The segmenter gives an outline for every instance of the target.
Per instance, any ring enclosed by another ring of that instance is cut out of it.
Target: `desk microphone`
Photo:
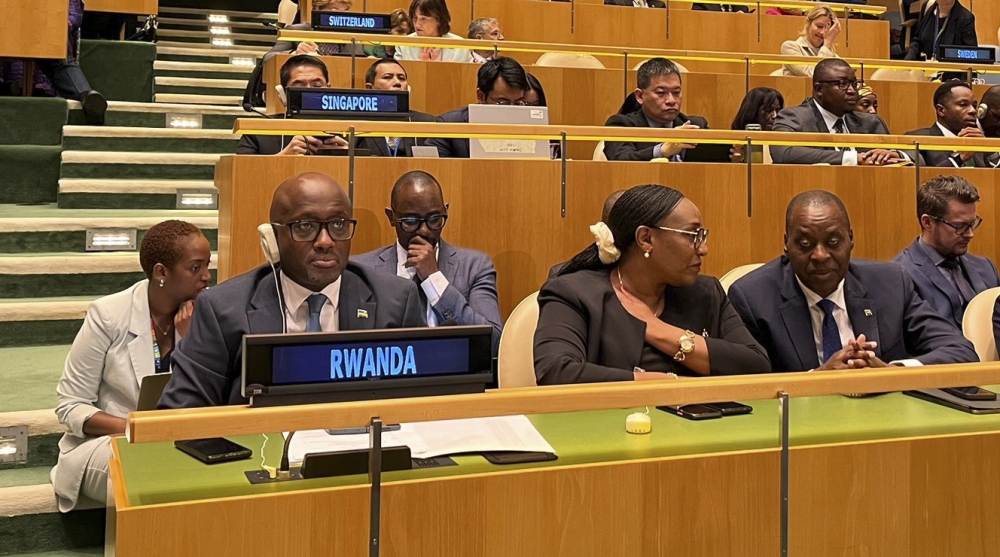
[[[270,115],[260,110],[255,107],[249,102],[243,102],[242,108],[247,112],[252,112],[269,119],[285,119],[282,117]]]

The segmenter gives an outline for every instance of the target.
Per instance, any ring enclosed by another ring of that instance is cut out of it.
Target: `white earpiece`
[[[272,224],[265,223],[258,226],[257,231],[258,231],[261,247],[267,262],[272,265],[277,265],[280,261],[280,253]]]

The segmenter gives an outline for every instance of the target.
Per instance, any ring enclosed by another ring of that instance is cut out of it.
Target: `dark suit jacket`
[[[283,54],[293,53],[298,47],[299,43],[292,41],[277,41],[273,47],[263,56],[262,63],[277,54]],[[288,30],[305,31],[313,31],[311,23],[298,23],[287,27]],[[330,46],[338,47],[339,55],[344,56],[351,56],[351,44],[338,44]],[[365,57],[362,44],[359,43],[355,45],[354,52],[358,57]]]
[[[892,260],[907,271],[919,295],[932,306],[937,313],[951,320],[961,330],[964,309],[960,302],[959,294],[955,286],[944,276],[918,244],[919,238]],[[976,293],[992,288],[1000,286],[1000,277],[994,264],[988,259],[970,254],[959,257],[971,284]]]
[[[772,131],[819,133],[831,133],[814,100],[810,97],[797,107],[787,107],[778,112]],[[824,163],[832,165],[842,165],[843,154],[831,147],[826,148],[794,146],[775,146],[769,147],[774,164],[815,164]],[[886,135],[890,132],[880,116],[855,111],[843,115],[848,131],[852,134],[877,134]],[[856,148],[859,153],[869,150],[865,148]],[[912,160],[916,155],[908,152]]]
[[[946,25],[937,44],[945,45],[978,46],[974,14],[957,1],[951,11]],[[911,42],[905,56],[905,60],[920,60],[923,53],[928,59],[937,54],[932,51],[935,41],[935,21],[938,17],[936,9],[930,9],[921,16],[914,30]]]
[[[885,362],[914,358],[927,365],[979,361],[973,347],[950,320],[939,315],[916,291],[907,273],[897,264],[852,259],[845,282],[844,295],[853,332],[856,336],[864,334],[868,340],[877,342],[876,355]],[[799,287],[787,257],[782,256],[736,281],[729,289],[730,300],[751,333],[768,352],[774,372],[803,371],[820,367],[810,313],[805,296]]]
[[[633,0],[604,0],[604,4],[607,5],[623,6],[634,7]],[[665,3],[661,0],[647,0],[647,6],[654,8],[664,8],[666,7]]]
[[[283,333],[284,321],[279,304],[274,274],[269,266],[265,265],[241,275],[230,279],[200,295],[196,303],[190,330],[173,351],[172,362],[173,375],[159,402],[159,408],[200,407],[248,403],[241,394],[242,342],[244,334]],[[339,326],[341,330],[354,330],[408,327],[422,327],[426,325],[415,284],[408,280],[372,272],[351,262],[343,271],[339,304]],[[358,309],[367,310],[368,318],[358,317]]]
[[[718,4],[712,4],[692,3],[692,10],[723,12],[722,6]],[[749,7],[742,5],[731,5],[731,12],[749,12]]]
[[[245,155],[276,155],[292,140],[293,136],[259,135],[244,134],[240,139],[237,149],[236,154]]]
[[[493,350],[495,356],[502,329],[502,321],[499,310],[495,268],[489,256],[479,251],[456,247],[441,240],[439,244],[439,269],[450,284],[441,295],[439,302],[433,307],[439,322],[453,320],[460,325],[491,325],[493,329]],[[352,262],[368,266],[381,273],[396,276],[398,264],[395,244],[352,258]]]
[[[604,152],[609,161],[652,161],[655,147],[663,142],[643,143],[609,141],[605,143]],[[637,111],[627,114],[616,114],[607,119],[606,126],[631,127],[651,127],[640,107]],[[709,128],[707,120],[699,116],[687,116],[680,112],[675,121],[675,126],[679,126],[688,121],[704,130]],[[681,151],[682,158],[685,151]]]
[[[392,156],[384,137],[367,137],[359,146],[370,150],[372,156]],[[401,139],[397,152],[395,156],[400,157],[412,157],[412,147],[425,145],[426,140],[422,138],[414,138],[408,137]],[[426,113],[411,110],[408,121],[413,122],[433,122],[436,120],[434,116]]]
[[[928,166],[956,168],[956,166],[951,162],[951,158],[958,153],[953,152],[934,150],[920,150],[921,155]],[[937,125],[933,125],[927,128],[923,128],[907,132],[905,135],[943,137],[944,135],[941,130]],[[976,152],[972,157],[976,168],[987,168],[992,166],[987,164],[985,154]]]
[[[542,288],[538,299],[540,314],[534,340],[535,373],[539,385],[633,380],[633,368],[640,364],[644,344],[645,324],[632,316],[625,310],[611,286],[608,269],[575,272],[549,280]],[[707,332],[706,342],[709,349],[712,375],[730,375],[768,372],[770,368],[766,353],[753,339],[730,304],[718,279],[703,275],[690,287],[677,288],[667,287],[666,306],[662,318],[672,325],[698,333]],[[691,371],[672,361],[673,369],[650,370],[692,375]]]
[[[441,158],[469,158],[470,154],[469,140],[461,138],[431,138],[426,141],[426,146],[433,146],[437,148]],[[468,106],[463,108],[445,113],[437,117],[436,121],[440,122],[461,123],[469,123]]]

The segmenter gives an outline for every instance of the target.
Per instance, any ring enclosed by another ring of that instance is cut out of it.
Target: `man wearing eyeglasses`
[[[960,328],[965,309],[971,299],[984,290],[1000,286],[1000,277],[994,264],[988,259],[968,253],[970,244],[983,221],[977,214],[976,205],[980,198],[977,188],[962,177],[944,175],[932,178],[921,185],[917,193],[917,214],[921,229],[921,235],[894,259],[907,270],[919,294],[932,305],[937,313],[951,320]]]
[[[331,177],[318,173],[306,173],[288,179],[277,188],[272,199],[269,218],[274,237],[261,236],[269,263],[226,281],[204,293],[195,307],[189,334],[176,347],[172,361],[173,375],[159,402],[159,408],[201,407],[248,403],[241,393],[242,341],[245,334],[320,332],[426,326],[419,297],[413,282],[375,272],[349,261],[351,242],[357,223],[354,219],[352,204],[343,188]]]
[[[854,69],[841,58],[822,59],[816,66],[813,76],[813,96],[798,106],[785,108],[778,113],[772,131],[785,132],[888,135],[889,131],[881,116],[855,111],[858,101],[858,82]],[[894,150],[847,147],[816,147],[772,145],[770,150],[774,164],[824,164],[849,166],[862,165],[882,166],[911,160],[915,156]]]
[[[970,85],[962,81],[953,80],[944,83],[938,87],[934,94],[933,101],[937,117],[935,124],[931,127],[914,130],[906,133],[907,135],[945,137],[960,137],[985,138],[984,132],[978,125],[977,112],[979,104]],[[956,168],[963,167],[976,167],[983,168],[992,167],[987,161],[985,152],[957,152],[921,149],[920,153],[929,166]]]
[[[840,199],[826,191],[813,190],[801,193],[791,200],[786,211],[784,254],[736,281],[728,291],[730,301],[754,338],[766,349],[774,372],[817,370],[844,370],[892,365],[914,366],[979,361],[972,345],[950,319],[941,315],[918,294],[908,273],[895,263],[851,259],[854,237],[847,211]]]
[[[528,88],[527,76],[523,68],[516,60],[506,57],[497,57],[482,64],[478,71],[476,95],[478,104],[511,105],[525,105],[525,92]],[[436,147],[441,158],[469,158],[470,154],[469,140],[464,138],[433,138],[427,140],[426,145]],[[438,122],[469,123],[469,111],[466,107],[445,113],[437,118]]]
[[[491,325],[493,329],[493,352],[496,353],[502,328],[496,284],[496,272],[489,256],[477,251],[453,246],[440,238],[448,218],[448,206],[445,202],[440,184],[432,175],[423,171],[412,171],[404,174],[397,180],[392,190],[389,207],[384,210],[389,222],[396,232],[397,240],[393,245],[373,251],[355,258],[359,264],[370,266],[379,272],[401,277],[419,285],[418,289],[428,325],[433,327],[450,322],[460,325]]]

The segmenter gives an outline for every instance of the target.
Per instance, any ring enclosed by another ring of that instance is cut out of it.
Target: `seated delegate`
[[[707,254],[707,230],[702,226],[700,210],[678,190],[658,185],[645,185],[627,190],[613,205],[607,222],[592,226],[597,241],[575,257],[541,289],[538,300],[540,311],[534,342],[534,361],[538,385],[553,384],[666,379],[672,374],[694,376],[762,373],[771,370],[766,353],[753,339],[732,307],[718,279],[700,274],[702,260]]]
[[[409,16],[415,31],[408,36],[427,37],[437,37],[453,39],[463,39],[458,35],[450,32],[451,17],[445,0],[412,0],[409,10]],[[410,46],[401,45],[395,48],[395,58],[402,60],[426,60],[464,62],[472,62],[472,55],[470,50],[458,48],[445,48]]]
[[[408,74],[400,61],[390,58],[385,58],[374,61],[365,74],[365,88],[374,90],[405,91],[409,90]],[[366,137],[361,140],[360,145],[368,148],[372,156],[412,157],[412,150],[414,146],[423,146],[425,142],[424,138],[402,137]],[[408,121],[413,122],[435,122],[435,116],[410,109]],[[413,97],[411,93],[411,103]]]
[[[951,80],[940,85],[935,92],[933,102],[937,118],[933,126],[907,132],[906,135],[970,138],[985,138],[977,117],[978,103],[970,84],[956,80]],[[929,166],[952,168],[966,167],[991,168],[992,166],[987,160],[986,153],[966,151],[960,152],[921,149],[920,153]]]
[[[905,60],[936,59],[940,45],[978,46],[978,41],[974,14],[956,0],[937,0],[932,4],[928,2],[913,31],[911,42],[905,55]]]
[[[280,40],[263,56],[265,61],[277,54],[316,54],[322,56],[348,55],[355,54],[361,57],[365,55],[362,45],[357,44],[352,48],[352,44],[340,43],[316,43],[309,41],[299,42]],[[311,7],[315,11],[351,11],[353,7],[353,0],[314,0]],[[312,23],[299,23],[286,27],[292,31],[313,31]]]
[[[623,114],[627,100],[621,112],[612,116],[606,122],[605,126],[660,128],[708,129],[708,121],[699,116],[687,116],[681,112],[682,96],[682,80],[679,68],[672,62],[664,58],[654,58],[642,64],[637,73],[637,86],[633,95],[639,109]],[[629,142],[606,141],[604,151],[606,158],[610,161],[648,161],[663,158],[673,162],[682,162],[686,149],[691,149],[695,145],[683,143]]]
[[[201,297],[195,309],[190,332],[176,349],[172,364],[173,375],[159,402],[159,408],[185,408],[248,403],[241,393],[242,341],[245,334],[320,332],[426,326],[415,283],[398,277],[385,275],[349,262],[351,243],[357,222],[353,217],[353,206],[345,191],[335,180],[321,173],[306,173],[287,179],[274,192],[270,208],[270,222],[276,238],[278,260],[273,268],[267,264],[227,280]]]
[[[979,361],[975,350],[951,321],[942,316],[918,294],[907,272],[896,263],[850,260],[855,240],[848,214],[841,200],[830,192],[814,190],[799,194],[790,201],[786,211],[784,254],[738,280],[729,289],[730,299],[752,335],[766,349],[775,372],[847,369],[896,365],[923,365]]]
[[[732,130],[745,130],[752,125],[760,126],[760,131],[772,131],[777,113],[784,108],[784,99],[779,91],[765,87],[757,87],[752,89],[747,93],[738,109],[731,126]],[[731,150],[731,159],[735,162],[744,162],[745,144],[735,144]]]
[[[128,413],[136,409],[141,381],[145,376],[169,371],[176,341],[184,337],[189,330],[194,300],[209,284],[210,245],[196,225],[170,219],[148,229],[140,245],[139,260],[146,278],[127,289],[92,302],[67,358],[57,389],[56,416],[67,431],[60,440],[58,461],[50,475],[60,511],[69,512],[82,496],[105,504],[107,499],[108,465],[112,455],[109,435],[124,435]]]
[[[822,58],[831,58],[836,57],[835,44],[841,30],[841,24],[829,7],[825,6],[817,6],[808,12],[799,39],[786,41],[781,46],[781,54],[788,56],[804,56]],[[812,76],[814,71],[814,65],[785,64],[783,68],[783,75],[790,76]]]

